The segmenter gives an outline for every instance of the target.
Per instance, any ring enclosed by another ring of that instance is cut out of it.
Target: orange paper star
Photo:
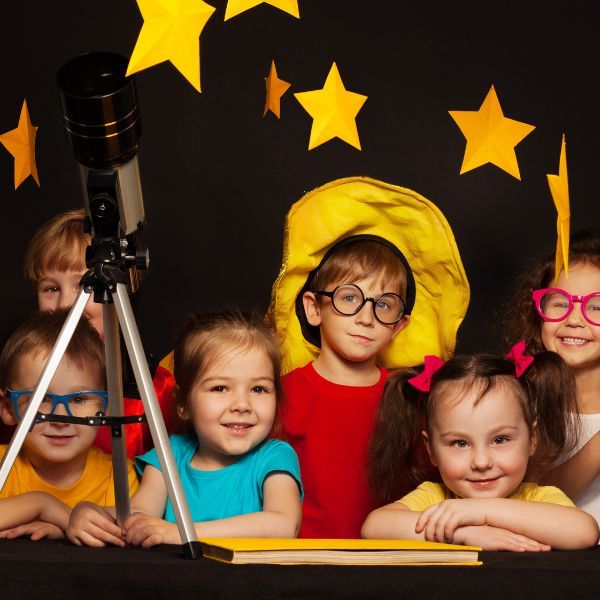
[[[35,140],[38,127],[32,125],[30,121],[26,100],[26,98],[23,103],[17,128],[0,135],[0,141],[11,154],[14,158],[14,180],[15,190],[30,175],[33,177],[39,188],[40,184],[35,159]]]
[[[308,150],[310,150],[336,137],[341,139],[356,148],[361,149],[355,118],[366,100],[367,96],[352,92],[346,90],[339,73],[336,63],[334,62],[327,77],[325,84],[322,89],[294,94],[296,98],[313,119]]]
[[[229,0],[227,4],[225,16],[224,20],[227,20],[239,14],[257,6],[262,3],[269,4],[286,12],[297,18],[300,18],[298,4],[298,0]]]
[[[534,126],[508,118],[504,116],[493,85],[492,85],[483,103],[478,111],[448,111],[461,130],[467,140],[467,144],[460,174],[464,173],[487,163],[492,163],[520,180],[520,174],[515,151],[515,146],[536,128]]]
[[[169,60],[192,85],[200,92],[200,58],[199,37],[215,8],[202,0],[137,0],[144,22],[128,65],[127,76],[163,62]]]
[[[569,240],[570,222],[570,206],[566,156],[566,146],[565,137],[563,134],[559,164],[559,175],[548,174],[547,178],[551,193],[557,212],[557,239],[555,269],[555,281],[557,281],[561,271],[564,267],[565,276],[568,277]]]
[[[280,100],[283,95],[287,91],[291,84],[278,78],[275,64],[273,59],[268,77],[265,78],[266,86],[266,99],[263,116],[270,110],[280,119]]]

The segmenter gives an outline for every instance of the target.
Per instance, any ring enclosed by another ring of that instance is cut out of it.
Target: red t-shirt
[[[287,374],[283,379],[284,397],[282,420],[285,436],[298,454],[304,491],[303,518],[299,536],[309,538],[359,538],[361,526],[367,516],[375,507],[366,479],[368,447],[384,385],[389,373],[380,367],[381,377],[375,385],[363,387],[347,386],[333,383],[321,377],[310,363]]]

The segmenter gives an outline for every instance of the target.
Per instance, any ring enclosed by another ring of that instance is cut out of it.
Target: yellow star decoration
[[[0,141],[14,158],[14,180],[15,190],[30,175],[33,177],[39,188],[40,184],[35,159],[35,140],[38,127],[32,125],[30,121],[26,100],[26,98],[23,103],[17,128],[0,135]]]
[[[137,0],[144,22],[129,63],[126,75],[130,75],[165,61],[169,60],[194,87],[201,93],[200,76],[200,59],[199,36],[215,9],[202,0]]]
[[[448,111],[463,133],[467,141],[465,153],[460,175],[487,163],[492,163],[520,180],[520,175],[515,150],[516,145],[535,129],[534,126],[508,118],[504,116],[493,85],[492,85],[479,111]]]
[[[297,18],[300,18],[298,4],[298,0],[229,0],[227,4],[225,16],[224,20],[227,20],[238,15],[239,14],[257,6],[262,3],[269,4],[284,11]]]
[[[336,63],[334,62],[322,89],[294,94],[296,98],[313,119],[308,150],[310,150],[336,137],[341,139],[356,148],[361,149],[355,118],[366,100],[367,96],[345,90]]]
[[[568,277],[569,240],[570,222],[570,206],[567,169],[565,137],[563,133],[559,163],[559,175],[548,174],[547,178],[550,190],[557,212],[557,238],[555,272],[555,281],[557,281],[561,271],[564,266],[565,276]]]
[[[280,100],[290,86],[291,84],[278,78],[274,60],[273,59],[268,77],[265,78],[266,86],[266,99],[263,116],[264,117],[270,109],[279,119],[280,117]]]

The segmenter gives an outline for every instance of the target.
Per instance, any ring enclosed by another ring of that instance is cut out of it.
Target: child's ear
[[[409,324],[410,319],[410,315],[403,315],[400,320],[396,323],[394,325],[392,331],[392,339]]]
[[[534,455],[537,449],[538,445],[539,438],[538,431],[538,423],[536,419],[532,425],[530,436],[530,446],[529,455],[530,457]]]
[[[179,402],[178,398],[180,393],[179,387],[176,383],[173,389],[173,396],[175,400],[176,404],[176,411],[179,418],[186,421],[189,419],[189,411],[187,405]]]
[[[432,449],[431,447],[429,435],[426,431],[422,431],[421,434],[422,438],[424,442],[431,462],[433,466],[438,466]]]
[[[13,426],[17,424],[17,421],[14,415],[12,407],[11,402],[5,395],[5,390],[0,388],[0,417],[3,423],[8,426]]]
[[[308,323],[313,326],[320,326],[321,322],[320,311],[320,307],[316,297],[313,292],[305,292],[302,297],[304,310],[307,318]]]

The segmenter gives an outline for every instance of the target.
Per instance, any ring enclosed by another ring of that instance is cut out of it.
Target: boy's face
[[[37,283],[37,290],[38,308],[42,311],[52,311],[62,308],[68,308],[72,306],[80,289],[79,283],[84,272],[74,271],[49,270],[44,273],[42,278]],[[85,314],[103,339],[103,331],[102,305],[94,302],[91,296],[85,308]]]
[[[49,469],[56,468],[56,463],[64,464],[73,461],[80,461],[95,440],[97,432],[96,427],[61,423],[42,423],[34,426],[33,430],[27,434],[22,449],[40,474]],[[80,367],[65,355],[48,389],[50,393],[62,394],[90,390],[102,390],[104,386],[100,368],[84,358]],[[33,390],[47,361],[47,354],[43,352],[36,354],[30,352],[19,357],[14,378],[9,388],[16,391],[25,390]],[[0,404],[0,415],[5,425],[17,425],[11,400],[3,397]],[[56,414],[66,414],[65,406],[59,404],[56,409]]]
[[[316,298],[314,293],[306,292],[303,299],[305,311],[309,324],[320,327],[321,345],[321,352],[332,352],[340,358],[353,363],[375,362],[377,356],[408,323],[409,317],[404,315],[398,323],[391,325],[382,324],[375,318],[373,302],[366,302],[357,314],[349,316],[340,314],[333,306],[330,298],[326,297]],[[383,283],[375,278],[366,278],[350,282],[336,281],[326,286],[326,291],[331,291],[338,285],[345,283],[353,283],[359,286],[366,297],[377,298],[387,292],[398,293],[398,290],[384,289]]]

